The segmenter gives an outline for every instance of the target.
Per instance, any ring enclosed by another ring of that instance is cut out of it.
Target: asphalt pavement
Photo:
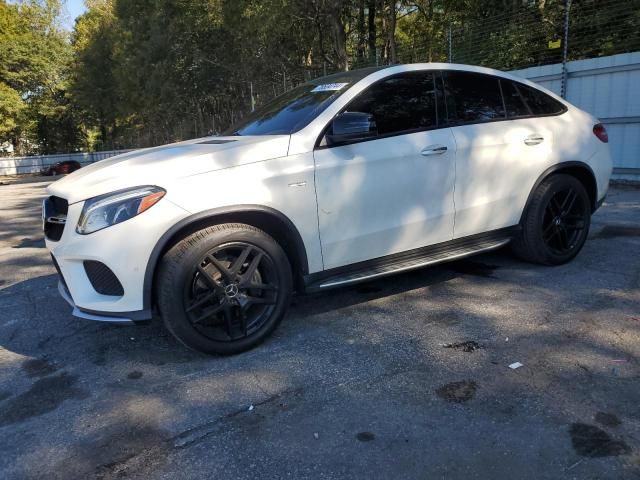
[[[419,479],[640,479],[640,189],[612,189],[605,205],[597,213],[585,248],[572,264],[552,268],[527,264],[515,259],[507,250],[346,288],[293,299],[292,309],[274,336],[255,350],[234,357],[209,357],[186,350],[165,331],[159,320],[145,326],[117,326],[76,319],[57,292],[57,279],[41,234],[40,205],[47,182],[0,185],[0,477],[4,479],[166,478]],[[524,365],[515,370],[508,367],[516,361]]]

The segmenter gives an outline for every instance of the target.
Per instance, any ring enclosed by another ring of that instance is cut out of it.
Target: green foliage
[[[0,0],[0,142],[11,140],[19,153],[30,153],[30,145],[35,145],[39,151],[46,153],[76,148],[82,136],[68,112],[69,100],[65,94],[71,53],[66,33],[59,28],[57,21],[60,11],[59,0],[28,1],[12,4]]]
[[[19,120],[24,106],[22,99],[17,91],[13,89],[3,82],[0,82],[0,139],[4,139],[9,138],[12,133],[17,129]]]
[[[221,132],[257,105],[311,78],[337,71],[370,65],[403,62],[448,61],[451,46],[454,61],[509,69],[560,61],[563,48],[548,48],[549,42],[563,39],[565,0],[87,0],[87,12],[77,19],[72,35],[67,35],[57,24],[61,0],[0,0],[0,142],[9,139],[25,152],[29,144],[41,152],[142,147]],[[640,0],[573,0],[570,21],[569,58],[583,58],[640,49]]]

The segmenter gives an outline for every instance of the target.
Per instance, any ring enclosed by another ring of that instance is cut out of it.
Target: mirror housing
[[[377,136],[377,128],[376,123],[372,114],[359,112],[343,112],[334,118],[330,127],[325,136],[327,145],[337,145],[367,139]]]

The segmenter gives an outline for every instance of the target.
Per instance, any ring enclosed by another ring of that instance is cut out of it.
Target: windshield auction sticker
[[[348,83],[330,83],[328,84],[323,84],[319,85],[312,90],[312,92],[336,91],[338,91],[348,85]]]

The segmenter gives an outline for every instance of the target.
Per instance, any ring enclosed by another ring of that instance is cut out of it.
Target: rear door
[[[511,226],[517,224],[531,187],[544,167],[551,163],[553,139],[552,131],[546,123],[535,116],[511,81],[489,75],[463,71],[443,71],[449,118],[457,148],[455,202],[456,211],[454,239]]]
[[[455,145],[450,128],[441,128],[444,115],[443,101],[438,102],[433,73],[426,71],[413,71],[382,79],[366,89],[346,107],[345,111],[372,113],[377,125],[379,136],[347,145],[318,147],[314,153],[320,235],[325,269],[337,267],[400,252],[451,239],[453,234],[454,208],[453,201]]]

